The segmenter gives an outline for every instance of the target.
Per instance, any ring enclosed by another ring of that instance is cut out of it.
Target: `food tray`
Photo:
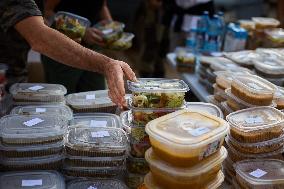
[[[122,156],[126,154],[127,146],[127,138],[126,134],[122,129],[116,128],[99,128],[75,127],[69,129],[65,145],[67,154],[73,156],[78,156],[101,157],[107,157]]]
[[[108,44],[120,39],[121,36],[125,26],[123,23],[115,21],[104,21],[99,23],[93,26],[103,33],[103,39],[104,39],[107,44],[108,42]]]
[[[135,130],[139,132],[135,132],[131,134],[134,137],[130,137],[130,153],[133,157],[140,158],[144,158],[144,155],[145,153],[151,146],[150,142],[149,137],[145,131],[143,127],[143,130],[139,129]]]
[[[262,105],[266,106],[271,104],[276,87],[273,84],[262,78],[254,75],[250,75],[244,76],[239,75],[232,78],[234,78],[231,85],[231,90],[232,94],[245,101],[251,104],[258,105]]]
[[[132,47],[132,39],[134,38],[134,34],[130,33],[126,33],[124,32],[118,40],[108,45],[108,48],[114,50],[126,50]]]
[[[278,87],[274,95],[274,102],[276,103],[277,107],[277,109],[284,109],[284,88],[282,87]]]
[[[184,81],[176,79],[149,78],[139,78],[138,82],[134,82],[128,81],[128,87],[130,91],[132,91],[133,96],[132,97],[132,102],[134,107],[149,108],[181,108],[184,104],[184,98],[185,94],[189,89],[187,85]]]
[[[203,112],[184,110],[180,110],[149,122],[146,127],[146,131],[149,135],[153,151],[161,158],[165,161],[177,166],[192,166],[209,157],[218,151],[222,146],[225,136],[229,130],[229,125],[222,119]]]
[[[56,84],[33,83],[16,83],[10,87],[10,92],[13,96],[14,101],[23,102],[61,102],[65,100],[64,96],[67,92],[66,88],[64,86]]]
[[[141,184],[143,184],[144,180],[145,174],[137,174],[131,173],[127,171],[126,175],[125,182],[128,187],[132,189],[138,189],[138,188],[140,189]]]
[[[284,186],[284,173],[283,169],[279,168],[284,166],[284,162],[279,160],[268,159],[266,160],[248,160],[240,162],[236,164],[236,170],[237,174],[236,178],[238,182],[241,186],[243,188],[268,189],[283,188]]]
[[[256,108],[251,108],[238,111],[231,114],[226,118],[230,125],[231,130],[230,133],[233,138],[240,142],[249,143],[253,143],[260,142],[277,138],[283,134],[283,129],[284,117],[283,113],[276,109],[271,107],[254,107]]]
[[[65,163],[67,166],[82,167],[88,167],[86,168],[93,167],[112,167],[121,166],[125,165],[126,159],[126,157],[124,156],[112,157],[93,157],[75,156],[67,156],[65,159]]]
[[[149,168],[148,164],[144,158],[138,158],[132,157],[130,154],[127,159],[127,170],[132,173],[139,174],[147,174],[149,172]]]
[[[255,24],[256,29],[263,29],[270,28],[274,28],[280,25],[280,22],[277,20],[273,18],[261,17],[252,17],[252,21],[256,23]]]
[[[3,143],[8,144],[20,145],[41,144],[48,144],[63,140],[63,135],[65,134],[67,127],[67,121],[62,117],[57,117],[49,115],[32,115],[28,116],[22,115],[10,115],[2,117],[0,121],[1,126],[1,139]]]
[[[65,182],[63,177],[58,173],[54,171],[27,171],[25,172],[9,172],[5,173],[0,176],[0,188],[15,189],[25,188],[40,189],[65,189]]]
[[[223,114],[219,107],[218,107],[215,105],[210,103],[196,102],[187,102],[186,105],[186,109],[190,110],[191,111],[198,111],[205,112],[218,117],[221,118],[223,118]]]
[[[74,115],[74,119],[70,121],[70,127],[75,127],[79,126],[95,128],[96,127],[103,127],[118,128],[122,128],[120,119],[117,115],[113,114],[105,113],[79,113]]]
[[[64,146],[64,142],[62,141],[61,141],[54,143],[50,144],[34,145],[25,146],[19,145],[12,145],[0,144],[0,151],[3,157],[13,158],[28,157],[35,157],[53,155],[60,154],[63,152]]]
[[[67,120],[71,120],[73,117],[73,113],[72,111],[68,106],[64,105],[39,105],[37,106],[19,106],[12,109],[10,114],[13,115],[36,115],[43,114],[57,116],[62,116],[66,118]]]
[[[85,179],[79,179],[81,180],[76,180],[72,181],[67,185],[67,189],[96,189],[94,188],[103,189],[111,189],[109,188],[118,189],[128,189],[126,185],[122,182],[120,180],[112,179],[93,179],[89,180]]]
[[[108,95],[108,90],[101,90],[99,91],[92,91],[77,93],[67,95],[66,98],[67,103],[74,111],[75,112],[100,112],[111,113],[115,113],[117,107],[111,100]]]

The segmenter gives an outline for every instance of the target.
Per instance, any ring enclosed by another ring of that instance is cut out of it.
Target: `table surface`
[[[204,85],[203,85],[198,81],[198,77],[197,73],[180,73],[180,74],[182,78],[188,85],[191,90],[196,96],[200,101],[204,102],[208,102],[207,97],[209,95],[211,95],[206,89]],[[176,69],[177,62],[176,61],[176,54],[174,53],[171,53],[167,54],[167,62],[170,64],[173,69]]]

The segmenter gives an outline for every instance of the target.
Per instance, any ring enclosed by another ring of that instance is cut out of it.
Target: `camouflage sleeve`
[[[34,0],[0,0],[0,29],[6,33],[9,29],[22,20],[28,17],[35,16],[41,16],[42,14],[38,7],[37,6]]]

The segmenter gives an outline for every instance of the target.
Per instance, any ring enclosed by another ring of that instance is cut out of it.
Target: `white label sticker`
[[[262,118],[258,116],[252,116],[245,118],[245,122],[248,124],[259,124],[264,122]]]
[[[40,180],[22,180],[22,187],[29,187],[38,186],[42,186],[42,179],[38,179]]]
[[[90,186],[86,189],[97,189],[97,187],[91,186]]]
[[[256,170],[248,174],[250,174],[250,175],[255,177],[258,178],[259,178],[267,174],[267,172],[260,169],[256,169]]]
[[[257,90],[262,90],[263,88],[255,83],[248,83],[249,86]]]
[[[209,132],[210,130],[210,128],[205,127],[201,127],[199,128],[194,129],[192,130],[188,130],[188,131],[191,135],[196,136],[194,137],[200,136]]]
[[[111,29],[106,29],[101,32],[105,35],[107,35],[113,32],[113,29],[109,28]]]
[[[23,123],[25,125],[29,127],[33,126],[40,123],[44,121],[45,120],[43,120],[39,118],[35,118],[33,119],[32,119]]]
[[[107,125],[107,121],[103,121],[91,120],[90,125],[92,127],[106,127]]]
[[[45,88],[43,86],[37,85],[35,86],[30,87],[27,89],[34,91],[35,91]]]
[[[99,131],[97,132],[91,132],[91,136],[94,138],[101,138],[105,137],[110,136],[109,132],[107,131]]]
[[[36,108],[36,113],[45,113],[46,112],[46,108]]]
[[[86,100],[92,100],[96,99],[95,95],[86,95]]]

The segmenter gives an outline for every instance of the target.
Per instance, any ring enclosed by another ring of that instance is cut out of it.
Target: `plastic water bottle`
[[[206,36],[208,25],[210,20],[209,16],[209,12],[208,11],[204,11],[203,15],[200,18],[197,23],[196,38],[196,46],[197,50],[199,50],[203,49],[206,38]]]
[[[214,52],[218,51],[220,46],[219,44],[220,38],[219,40],[220,32],[220,23],[219,19],[217,15],[214,15],[212,19],[210,20],[208,29],[207,33],[206,42],[205,40],[204,50],[208,52]]]
[[[191,52],[195,53],[196,51],[196,39],[197,29],[191,29],[187,34],[185,45],[188,51]]]
[[[224,18],[224,13],[221,11],[220,10],[217,14],[219,17],[220,22],[221,26],[221,35],[220,33],[221,37],[220,39],[221,41],[220,45],[220,50],[224,49],[223,48],[224,41],[226,29],[226,24]]]

